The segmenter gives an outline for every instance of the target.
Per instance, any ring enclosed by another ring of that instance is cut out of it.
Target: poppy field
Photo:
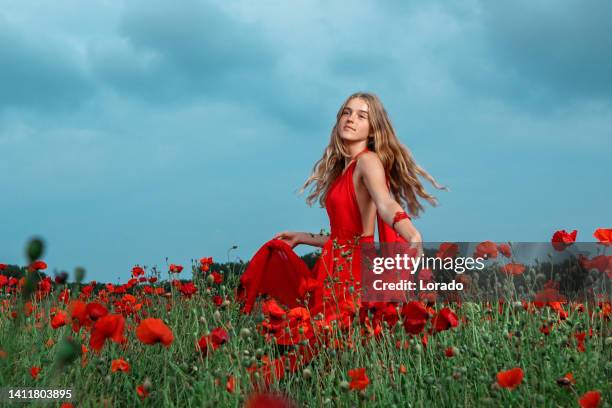
[[[454,406],[610,407],[612,383],[612,306],[609,293],[596,293],[580,302],[539,297],[531,300],[509,297],[493,302],[437,302],[428,295],[405,303],[362,303],[338,308],[337,313],[311,316],[307,307],[287,308],[272,299],[262,299],[250,315],[241,310],[239,279],[246,265],[234,263],[220,264],[207,257],[192,261],[191,265],[169,264],[165,268],[137,266],[126,272],[126,284],[85,282],[85,271],[79,267],[71,274],[47,275],[43,242],[36,239],[28,244],[26,266],[0,264],[0,386],[4,391],[0,405],[9,404],[5,389],[73,390],[71,400],[29,401],[33,406],[98,407],[149,406],[204,407],[350,407],[354,406],[409,407]],[[580,260],[593,280],[608,288],[612,270],[612,255],[607,254],[612,240],[612,230],[600,229],[594,234],[603,252],[598,258]],[[495,250],[496,272],[505,279],[538,277],[538,269],[518,267],[508,246]],[[562,251],[571,246],[577,235],[557,230],[552,239],[553,250]]]

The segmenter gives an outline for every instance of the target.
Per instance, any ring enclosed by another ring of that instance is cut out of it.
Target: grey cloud
[[[612,3],[603,1],[585,3],[573,1],[551,5],[534,2],[513,2],[509,3],[483,2],[472,18],[479,18],[480,29],[467,36],[481,53],[480,55],[468,54],[456,73],[464,85],[488,96],[501,97],[530,109],[549,109],[591,100],[612,101],[612,78],[609,74],[612,70],[612,27],[609,23],[609,17],[612,13]]]
[[[258,33],[255,27],[232,19],[214,6],[188,2],[181,5],[158,4],[153,8],[148,2],[129,6],[122,17],[119,30],[122,41],[107,47],[99,47],[92,52],[97,73],[119,92],[130,92],[147,100],[161,102],[214,97],[232,99],[238,94],[259,95],[263,91],[262,83],[269,85],[277,56],[271,50],[270,46]]]
[[[64,109],[72,109],[93,96],[96,91],[95,84],[91,82],[86,70],[74,56],[73,50],[69,49],[67,45],[55,42],[53,38],[33,39],[25,35],[24,28],[18,29],[2,19],[0,14],[0,64],[2,71],[0,78],[0,111],[9,108],[31,108],[41,111],[49,111],[54,112]]]

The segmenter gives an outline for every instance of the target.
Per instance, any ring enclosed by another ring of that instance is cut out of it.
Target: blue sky
[[[329,226],[324,210],[307,206],[297,192],[326,147],[338,107],[349,94],[359,90],[373,91],[381,97],[399,135],[419,163],[451,191],[435,192],[441,205],[429,209],[415,222],[426,241],[548,241],[556,229],[579,229],[579,241],[593,241],[592,234],[597,227],[610,227],[612,130],[612,28],[607,20],[612,13],[612,2],[594,1],[587,8],[579,1],[462,2],[450,5],[445,2],[249,2],[209,2],[107,1],[63,1],[50,3],[0,1],[0,184],[4,196],[0,202],[0,263],[24,263],[24,243],[35,234],[46,239],[49,271],[86,266],[89,279],[125,282],[134,264],[165,267],[166,262],[188,265],[192,259],[210,255],[223,262],[231,245],[239,245],[229,256],[248,260],[259,246],[283,229],[317,232]]]

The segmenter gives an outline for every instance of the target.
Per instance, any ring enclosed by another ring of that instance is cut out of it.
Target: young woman
[[[250,313],[258,296],[266,295],[270,298],[263,306],[263,311],[268,318],[264,325],[269,335],[274,336],[278,345],[288,345],[321,340],[316,330],[333,321],[347,327],[360,308],[361,261],[360,244],[374,242],[375,219],[378,219],[379,242],[408,242],[415,245],[422,252],[421,235],[402,208],[404,203],[414,217],[424,208],[417,199],[421,198],[435,205],[436,199],[426,192],[418,177],[424,177],[437,188],[442,188],[425,170],[417,165],[409,152],[399,141],[383,106],[377,96],[367,93],[355,93],[345,101],[338,112],[336,123],[331,132],[330,143],[301,190],[314,187],[306,199],[310,206],[318,199],[322,207],[326,208],[330,220],[331,236],[291,231],[280,232],[255,254],[241,278],[238,297],[243,303],[243,312]],[[311,271],[292,249],[301,243],[322,248],[322,255]],[[291,364],[291,369],[295,369],[295,359]]]

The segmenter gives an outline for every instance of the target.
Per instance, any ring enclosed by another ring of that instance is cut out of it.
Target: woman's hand
[[[297,245],[302,243],[302,234],[301,232],[289,231],[284,231],[279,233],[278,233],[272,238],[275,239],[279,239],[286,243],[292,248],[293,248]]]

